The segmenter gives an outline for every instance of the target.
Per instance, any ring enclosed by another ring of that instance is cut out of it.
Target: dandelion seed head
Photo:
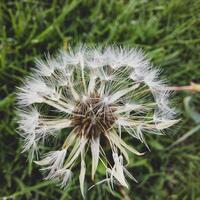
[[[135,181],[134,177],[126,170],[124,163],[129,162],[128,151],[138,155],[143,155],[124,141],[124,137],[128,136],[141,141],[149,149],[144,134],[152,133],[161,135],[163,130],[178,122],[178,120],[173,119],[175,113],[169,102],[170,93],[166,90],[166,81],[159,79],[160,75],[160,70],[155,69],[141,50],[114,46],[89,48],[83,45],[75,48],[71,48],[67,51],[60,51],[57,56],[53,58],[48,54],[43,61],[40,59],[36,60],[36,67],[30,77],[26,79],[17,94],[17,101],[20,111],[18,112],[19,120],[19,133],[24,139],[24,151],[34,150],[31,152],[38,151],[38,147],[48,145],[45,139],[64,133],[69,133],[64,140],[60,149],[53,149],[53,151],[46,154],[43,159],[34,162],[41,166],[46,175],[44,179],[53,179],[63,188],[70,182],[73,169],[80,158],[80,173],[79,177],[81,193],[85,196],[85,188],[84,184],[87,167],[86,158],[89,145],[91,150],[92,162],[91,176],[94,180],[99,161],[105,168],[106,181],[114,188],[114,183],[127,187],[126,175]],[[108,158],[105,148],[113,155]]]

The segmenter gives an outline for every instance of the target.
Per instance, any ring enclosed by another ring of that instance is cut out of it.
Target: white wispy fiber
[[[53,178],[62,172],[59,171],[62,169],[66,154],[66,149],[64,149],[59,151],[54,151],[47,154],[45,158],[39,161],[35,161],[36,164],[41,165],[45,165],[45,166],[47,165],[48,167],[45,167],[45,170],[49,171],[49,172],[46,178],[48,179],[52,179]]]
[[[71,48],[67,51],[61,50],[56,57],[52,57],[48,54],[43,61],[42,59],[36,59],[36,67],[33,72],[24,82],[22,86],[18,88],[17,99],[18,106],[19,126],[18,132],[24,139],[24,151],[30,150],[32,153],[40,151],[39,147],[48,145],[47,140],[53,139],[52,135],[56,136],[63,133],[66,137],[61,147],[46,154],[43,159],[34,162],[41,166],[46,175],[45,179],[53,179],[63,188],[69,183],[72,177],[72,172],[75,166],[79,163],[80,167],[79,179],[81,192],[84,198],[86,189],[84,183],[86,179],[87,164],[86,160],[88,156],[91,156],[91,177],[94,181],[100,161],[104,165],[107,178],[99,183],[106,181],[114,189],[114,183],[128,187],[126,176],[136,181],[125,167],[124,163],[129,164],[129,153],[140,155],[145,154],[138,151],[124,141],[124,137],[129,137],[139,140],[149,149],[145,136],[152,133],[160,135],[163,134],[163,130],[178,122],[178,120],[173,119],[175,113],[169,102],[170,94],[166,86],[166,81],[160,78],[160,70],[155,68],[145,56],[141,50],[129,48],[113,46],[103,47],[88,47],[83,45],[75,48]],[[91,154],[87,154],[89,148],[90,146]],[[108,154],[113,156],[108,158]]]

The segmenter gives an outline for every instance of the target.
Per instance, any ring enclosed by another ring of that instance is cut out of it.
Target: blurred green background
[[[101,0],[97,1],[87,0],[71,0],[67,1],[61,0],[44,1],[34,0],[0,0],[0,199],[28,199],[49,200],[82,199],[79,188],[78,177],[78,170],[74,173],[75,177],[70,187],[63,191],[50,182],[42,181],[42,174],[36,166],[28,161],[27,154],[21,154],[22,142],[15,130],[17,126],[15,120],[15,94],[16,88],[34,65],[34,59],[49,51],[52,55],[60,49],[82,42],[89,44],[99,43],[108,44],[124,44],[133,47],[140,47],[144,49],[154,64],[162,68],[164,76],[168,78],[170,85],[189,85],[191,81],[200,84],[200,0],[194,0],[117,0]],[[163,136],[146,136],[152,151],[141,157],[132,156],[129,169],[138,181],[138,184],[129,180],[130,190],[116,190],[111,192],[106,184],[95,187],[87,193],[87,199],[104,200],[110,199],[161,200],[200,200],[200,113],[200,93],[181,91],[174,94],[173,100],[182,121],[177,125],[168,130],[167,135]],[[96,179],[104,178],[100,168]],[[137,145],[138,150],[143,146]],[[175,141],[176,145],[170,147]],[[88,177],[91,177],[88,169]],[[89,178],[88,183],[92,184]]]

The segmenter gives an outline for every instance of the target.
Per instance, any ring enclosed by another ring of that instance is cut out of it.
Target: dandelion
[[[113,188],[115,183],[123,186],[128,187],[127,176],[136,181],[134,177],[129,173],[125,166],[129,161],[129,152],[138,155],[143,155],[143,152],[139,152],[123,139],[128,136],[140,141],[149,148],[145,139],[145,135],[150,134],[163,134],[165,129],[175,124],[178,120],[173,119],[175,114],[173,109],[169,105],[169,92],[164,81],[159,79],[160,71],[155,69],[144,55],[141,50],[113,46],[94,48],[89,48],[85,46],[81,46],[67,51],[60,51],[57,57],[53,58],[47,54],[46,60],[36,60],[36,67],[30,76],[24,82],[17,94],[19,109],[18,113],[19,117],[19,130],[20,134],[25,140],[24,147],[24,151],[31,150],[33,153],[49,143],[46,142],[48,138],[54,138],[61,134],[64,138],[62,146],[46,154],[43,159],[34,162],[39,165],[44,167],[42,169],[46,174],[46,179],[52,179],[59,183],[60,187],[65,187],[71,180],[73,170],[75,166],[80,165],[80,170],[79,179],[81,192],[84,197],[85,193],[85,187],[84,185],[87,167],[86,157],[91,159],[91,177],[94,181],[99,162],[105,167],[105,173],[106,177],[102,182],[107,181],[109,185]],[[86,152],[91,151],[91,154]]]

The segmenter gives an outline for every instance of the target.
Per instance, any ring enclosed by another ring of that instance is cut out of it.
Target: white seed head
[[[20,87],[17,96],[17,101],[21,111],[18,112],[19,120],[19,132],[25,140],[24,151],[29,150],[38,151],[38,144],[47,146],[46,139],[64,133],[69,133],[60,148],[46,154],[45,158],[34,163],[45,167],[41,168],[47,173],[46,179],[55,179],[63,189],[71,179],[74,166],[78,163],[78,158],[81,158],[79,179],[82,196],[86,194],[84,185],[87,166],[85,160],[86,156],[91,156],[86,154],[87,147],[90,146],[92,159],[91,175],[94,180],[99,161],[103,163],[107,176],[106,181],[113,187],[113,183],[128,187],[125,175],[135,180],[124,166],[123,161],[129,162],[128,151],[138,155],[144,155],[125,142],[123,137],[127,135],[139,140],[149,148],[145,139],[144,134],[152,133],[161,135],[163,130],[178,122],[178,120],[173,120],[174,110],[170,108],[169,99],[170,93],[167,91],[165,81],[159,79],[160,70],[155,69],[145,56],[141,50],[114,46],[91,48],[82,45],[73,49],[71,48],[67,51],[61,51],[54,59],[48,54],[45,60],[36,60],[36,67],[30,77],[26,79],[22,87]],[[105,150],[109,144],[112,158],[107,158]]]

